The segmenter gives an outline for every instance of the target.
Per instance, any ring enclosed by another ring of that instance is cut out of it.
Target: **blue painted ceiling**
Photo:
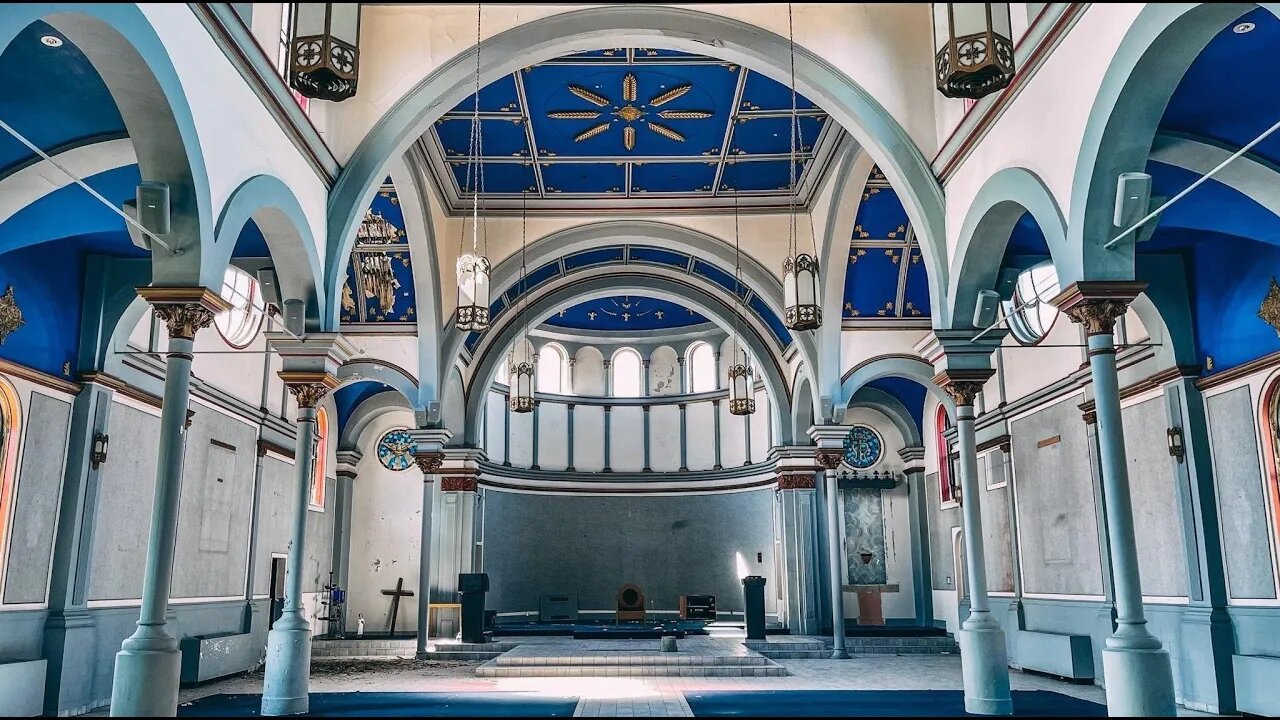
[[[1225,370],[1280,349],[1276,331],[1256,315],[1280,263],[1280,218],[1237,190],[1211,178],[1163,213],[1152,239],[1138,246],[1140,274],[1143,255],[1176,254],[1182,257],[1192,301],[1192,320],[1199,358],[1207,373]],[[1248,143],[1280,117],[1280,96],[1272,90],[1280,79],[1280,19],[1265,9],[1257,9],[1226,25],[1205,47],[1182,78],[1160,121],[1159,132],[1185,137],[1232,151]],[[1170,198],[1188,187],[1198,175],[1171,165],[1150,160],[1146,169],[1153,176],[1153,196]],[[1253,159],[1265,164],[1280,165],[1280,135],[1273,135],[1250,151]],[[1254,25],[1250,32],[1235,32],[1241,22]]]
[[[334,394],[339,434],[349,421],[360,404],[372,397],[385,392],[395,392],[393,388],[379,381],[367,380],[361,380],[339,388]]]
[[[673,208],[732,206],[734,192],[740,192],[743,206],[786,207],[790,198],[790,88],[742,67],[712,58],[670,51],[620,48],[571,55],[523,69],[486,86],[479,92],[483,183],[478,180],[470,162],[475,95],[462,102],[435,124],[423,141],[451,211],[465,211],[472,190],[479,187],[490,210],[518,210],[527,191],[530,210],[585,208],[616,210],[659,206]],[[800,202],[807,202],[811,187],[809,173],[824,169],[840,129],[807,99],[798,96],[799,132],[797,144]]]
[[[686,327],[706,323],[708,319],[690,309],[661,299],[637,296],[616,296],[577,304],[561,310],[545,320],[545,324],[560,329],[595,331],[651,331]]]
[[[879,322],[889,319],[925,319],[931,314],[927,274],[919,246],[909,225],[907,214],[897,194],[878,167],[873,169],[862,195],[851,240],[845,279],[843,318],[855,323],[866,320]]]
[[[340,320],[344,323],[406,324],[411,326],[417,322],[417,307],[411,255],[403,215],[395,188],[388,177],[373,200],[359,231],[349,264],[341,298]]]
[[[923,432],[923,415],[927,391],[925,387],[915,381],[901,377],[891,376],[876,379],[868,383],[865,387],[881,390],[898,400],[906,409],[915,423],[917,432]]]

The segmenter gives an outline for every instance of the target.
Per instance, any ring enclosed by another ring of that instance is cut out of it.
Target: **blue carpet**
[[[350,692],[346,693],[311,693],[309,716],[434,717],[571,717],[579,700],[575,697],[548,697],[519,692],[485,692],[451,693]],[[261,694],[216,694],[178,707],[178,715],[184,717],[257,717],[260,713]]]
[[[962,691],[924,690],[902,691],[823,691],[685,692],[685,697],[694,716],[707,717],[734,716],[821,717],[928,717],[965,715]],[[1012,691],[1015,715],[1033,717],[1106,717],[1106,706],[1050,691]]]

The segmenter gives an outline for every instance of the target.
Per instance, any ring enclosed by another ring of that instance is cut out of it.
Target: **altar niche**
[[[899,585],[888,581],[888,554],[890,545],[885,523],[885,503],[882,488],[850,487],[841,489],[845,546],[847,582],[843,589],[847,592],[856,592],[858,600],[858,625],[885,625],[882,594],[899,592]]]

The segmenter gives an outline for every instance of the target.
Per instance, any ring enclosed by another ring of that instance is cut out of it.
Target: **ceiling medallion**
[[[614,104],[609,98],[579,85],[569,84],[566,89],[575,96],[601,108],[613,107],[609,114],[617,119],[599,123],[577,134],[573,142],[581,143],[606,133],[618,119],[627,124],[622,129],[623,144],[627,151],[634,150],[636,142],[636,131],[632,123],[642,123],[656,134],[676,142],[685,142],[685,136],[677,130],[651,120],[644,120],[653,108],[663,105],[684,95],[694,88],[692,84],[683,84],[665,91],[638,105],[638,80],[633,72],[623,77],[621,89],[622,105]],[[691,120],[712,118],[715,113],[704,110],[662,110],[654,113],[658,118],[666,120]],[[600,119],[604,112],[588,110],[561,110],[548,112],[547,117],[551,119],[580,120]]]
[[[1258,317],[1266,322],[1277,331],[1277,335],[1280,336],[1280,285],[1273,276],[1270,287],[1259,308]]]
[[[9,286],[6,292],[0,299],[0,344],[4,343],[8,336],[25,324],[23,315],[15,300],[13,287]]]

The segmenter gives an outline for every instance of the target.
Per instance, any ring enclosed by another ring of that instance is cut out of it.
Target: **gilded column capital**
[[[815,454],[815,460],[824,470],[832,470],[838,467],[844,457],[843,449],[819,449]]]
[[[443,465],[445,458],[445,453],[437,451],[417,452],[414,457],[415,462],[420,470],[427,476],[433,475],[437,473]],[[425,481],[431,481],[428,476]]]
[[[281,371],[279,375],[289,391],[295,398],[299,407],[305,409],[316,407],[330,391],[336,388],[340,382],[333,375],[322,372],[299,372]]]
[[[982,390],[985,384],[995,372],[989,369],[956,369],[941,372],[933,378],[934,383],[947,393],[958,407],[973,406],[977,396]]]
[[[152,305],[156,316],[165,322],[171,338],[193,340],[198,331],[212,324],[217,314],[230,309],[230,305],[223,297],[206,287],[162,287],[148,286],[137,288],[138,294]]]
[[[1070,285],[1051,301],[1060,311],[1085,328],[1087,335],[1113,334],[1116,319],[1123,316],[1134,298],[1145,290],[1147,283],[1142,281],[1082,281]]]

